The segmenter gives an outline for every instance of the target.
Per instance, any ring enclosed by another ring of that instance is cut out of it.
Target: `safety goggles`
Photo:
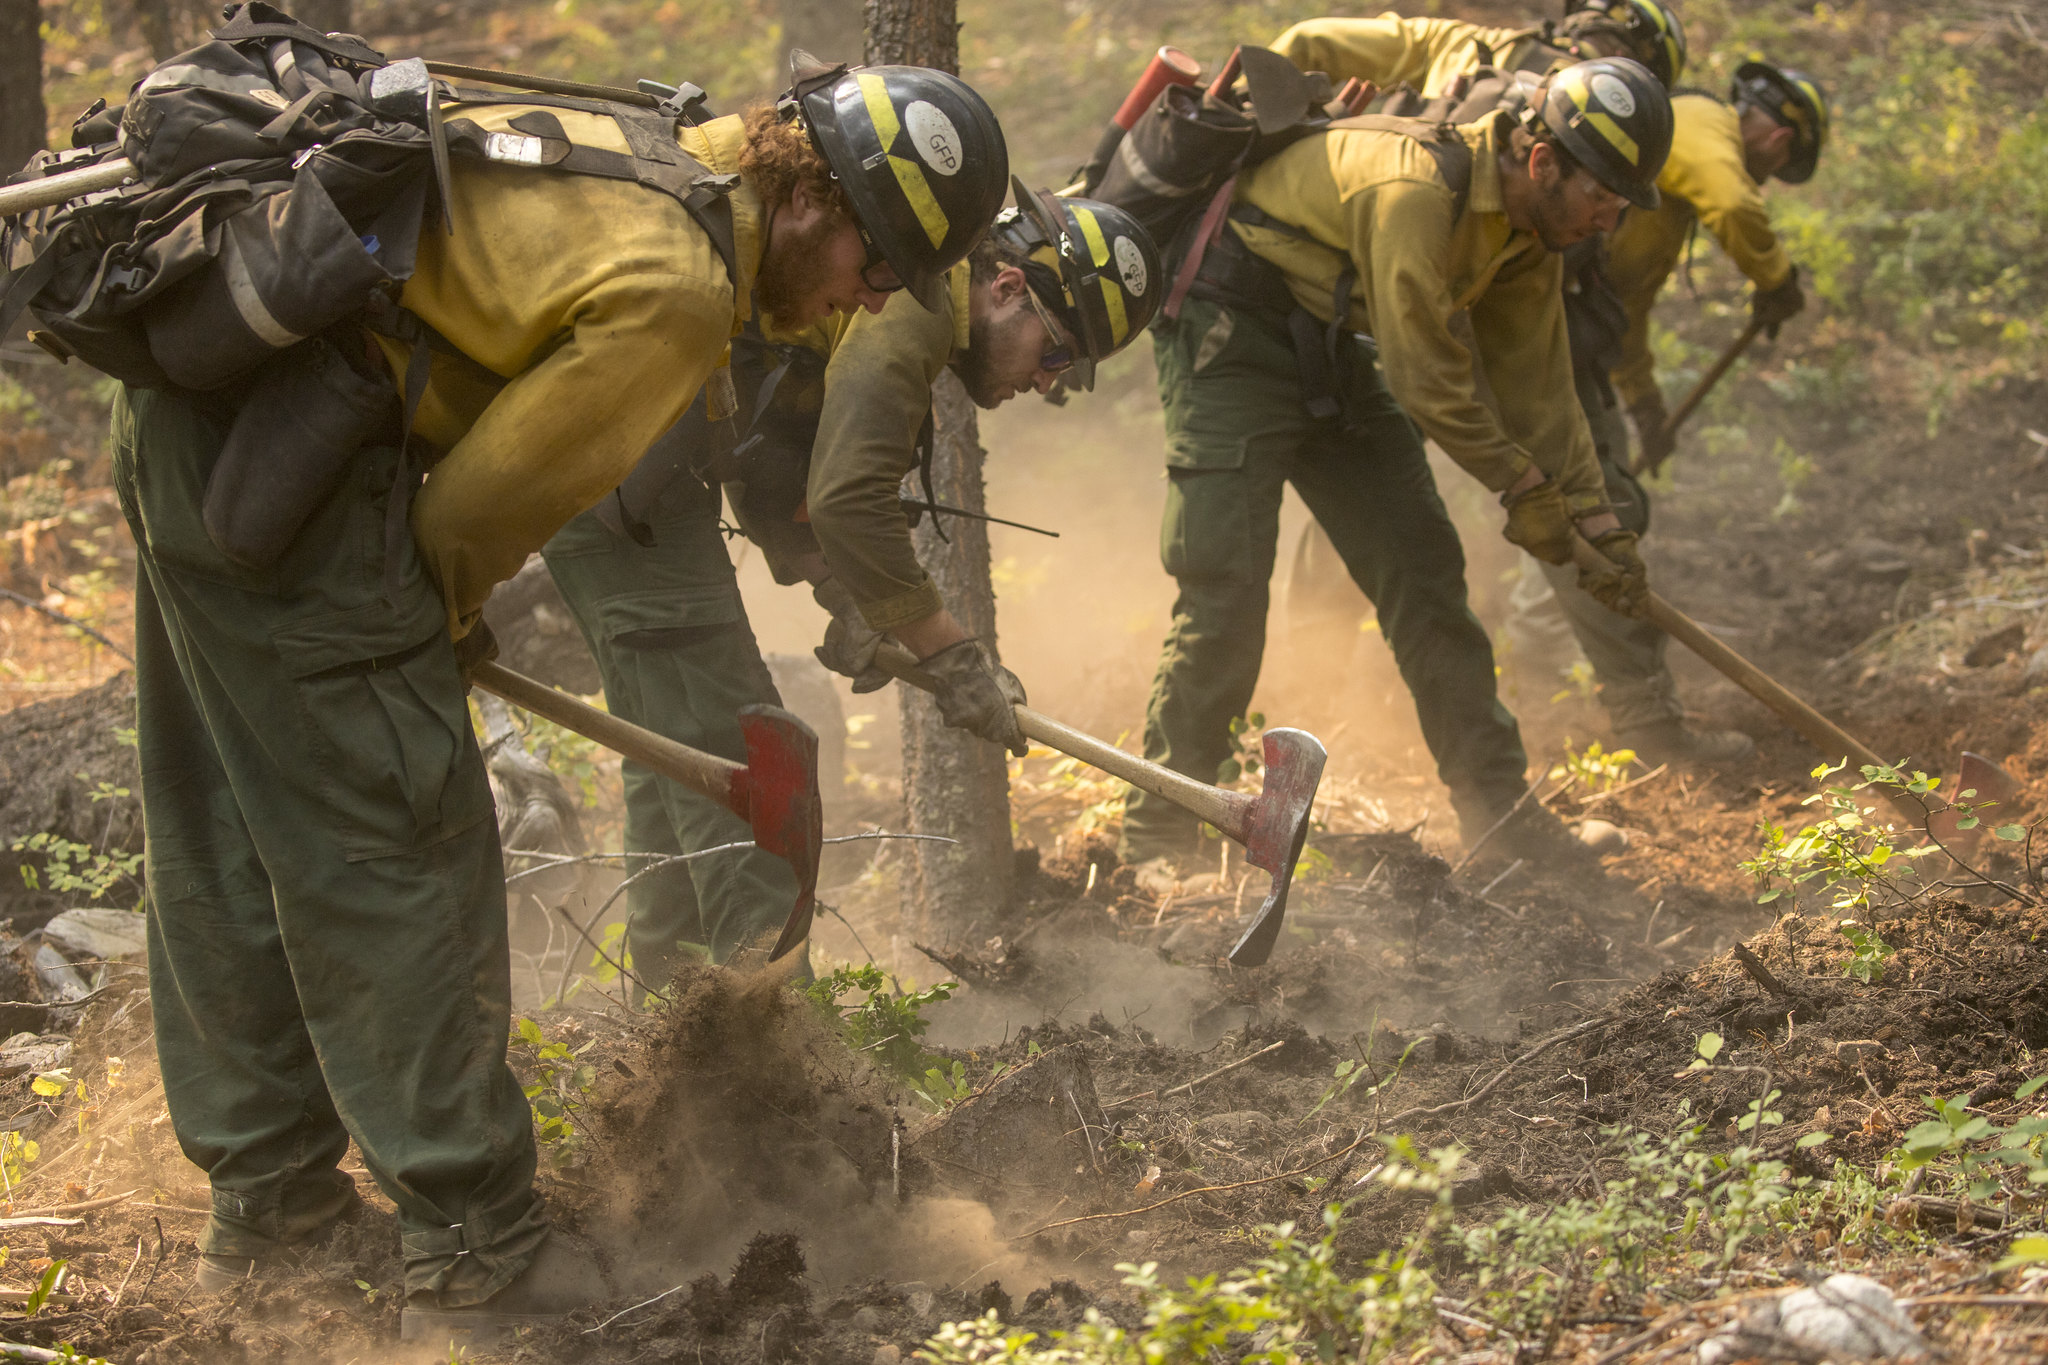
[[[863,285],[872,292],[886,294],[901,291],[906,286],[885,257],[864,226],[856,218],[855,226],[865,252],[865,260],[859,275]]]
[[[1058,327],[1037,296],[1035,291],[1026,285],[1025,296],[1046,330],[1048,345],[1041,355],[1038,369],[1049,374],[1059,374],[1071,369],[1074,363],[1073,349],[1070,343],[1061,341]]]

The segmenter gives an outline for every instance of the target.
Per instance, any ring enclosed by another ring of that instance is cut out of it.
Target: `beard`
[[[778,239],[764,255],[752,290],[756,311],[768,320],[779,323],[789,318],[827,282],[830,268],[825,248],[829,239],[843,226],[844,220],[836,215],[822,216],[808,227],[785,238]]]
[[[982,409],[995,409],[1002,400],[997,396],[998,382],[992,372],[994,355],[994,327],[984,316],[970,321],[968,346],[964,354],[956,355],[950,365],[971,401]]]

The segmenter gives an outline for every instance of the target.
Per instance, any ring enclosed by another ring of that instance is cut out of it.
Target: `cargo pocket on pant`
[[[273,639],[294,675],[302,713],[321,763],[313,780],[349,862],[416,851],[465,830],[493,809],[487,778],[471,732],[465,691],[441,622],[436,619],[408,643],[394,636],[391,608],[379,603],[274,630]]]
[[[1169,489],[1161,527],[1161,562],[1167,573],[1175,578],[1198,581],[1220,581],[1243,577],[1252,572],[1251,516],[1246,479],[1235,469],[1168,469]]]

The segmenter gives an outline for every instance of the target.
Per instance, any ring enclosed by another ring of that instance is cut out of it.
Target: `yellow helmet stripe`
[[[1640,165],[1640,148],[1634,139],[1626,133],[1614,119],[1603,111],[1587,109],[1588,93],[1584,75],[1569,69],[1558,81],[1558,86],[1579,112],[1577,117],[1597,130],[1604,139],[1625,157],[1630,165]]]
[[[949,219],[935,197],[921,167],[908,159],[888,153],[887,160],[902,191],[934,247],[942,246],[950,229]],[[886,151],[893,146],[901,132],[901,125],[881,76],[860,73],[856,79],[881,146]]]
[[[1818,116],[1818,126],[1815,137],[1824,137],[1828,130],[1828,106],[1817,88],[1809,81],[1796,79],[1795,83],[1806,94]]]
[[[1093,263],[1098,269],[1098,279],[1111,327],[1111,345],[1121,347],[1128,333],[1129,327],[1123,296],[1111,271],[1106,269],[1111,259],[1110,247],[1095,214],[1085,207],[1071,205],[1070,210],[1081,228]]]

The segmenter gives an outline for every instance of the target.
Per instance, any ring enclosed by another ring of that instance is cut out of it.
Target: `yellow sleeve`
[[[1590,430],[1574,388],[1568,331],[1562,296],[1562,257],[1548,252],[1529,252],[1504,267],[1470,310],[1473,332],[1485,372],[1493,389],[1502,426],[1519,446],[1533,453],[1537,464],[1560,486],[1574,515],[1586,515],[1606,502],[1605,486]]]
[[[1404,82],[1421,89],[1440,48],[1447,46],[1451,32],[1471,27],[1448,20],[1410,20],[1390,12],[1373,19],[1332,17],[1303,21],[1283,32],[1270,46],[1305,71],[1323,71],[1339,84],[1353,78],[1377,83],[1384,91]]]
[[[1435,440],[1454,461],[1488,488],[1500,492],[1516,483],[1534,460],[1507,431],[1479,394],[1472,353],[1453,336],[1450,325],[1454,302],[1448,272],[1454,203],[1451,189],[1440,183],[1401,180],[1384,183],[1356,194],[1344,204],[1352,256],[1379,348],[1381,367],[1391,394],[1427,436]]]
[[[1731,111],[1716,110],[1722,116],[1703,121],[1687,136],[1675,137],[1672,154],[1659,178],[1660,192],[1686,200],[1740,270],[1762,290],[1781,285],[1793,266],[1772,228],[1762,190],[1745,169],[1739,126]]]
[[[834,574],[846,585],[870,626],[881,631],[928,617],[944,607],[937,587],[917,560],[908,522],[898,501],[901,482],[917,466],[915,443],[932,404],[931,386],[954,351],[955,329],[952,317],[930,313],[906,294],[898,294],[876,315],[860,314],[848,324],[829,361],[807,492],[811,527]]]
[[[495,583],[508,579],[569,519],[597,502],[629,472],[649,446],[683,414],[725,350],[731,329],[732,289],[722,278],[714,284],[696,276],[615,276],[595,286],[571,311],[568,334],[550,354],[511,380],[429,475],[413,506],[413,528],[426,568],[442,589],[454,635],[466,634]]]

